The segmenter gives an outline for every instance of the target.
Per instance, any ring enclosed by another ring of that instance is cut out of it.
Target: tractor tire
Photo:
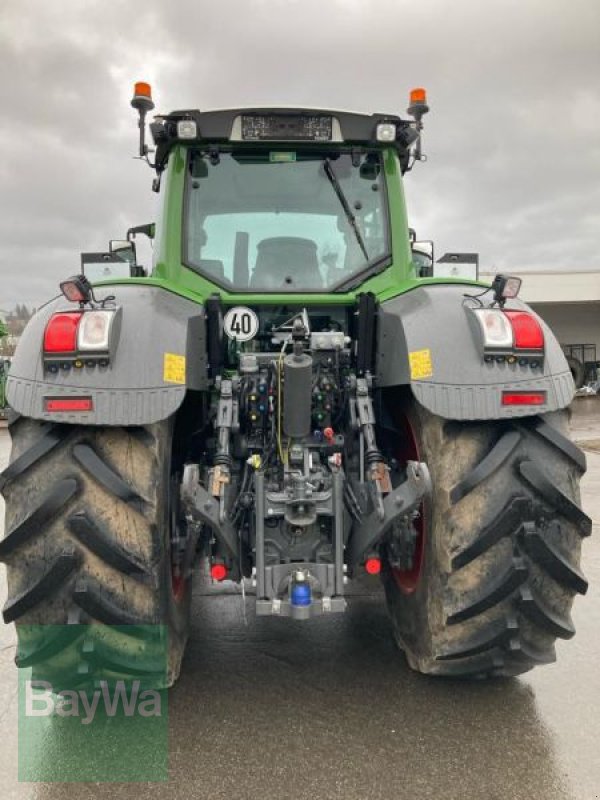
[[[569,613],[575,593],[585,594],[588,584],[579,567],[581,539],[591,533],[591,520],[580,508],[579,481],[586,468],[585,455],[567,438],[567,411],[513,420],[459,423],[444,420],[412,401],[402,414],[402,423],[413,439],[412,456],[429,464],[433,487],[432,496],[424,504],[416,527],[419,532],[412,569],[395,569],[384,555],[382,577],[396,640],[412,668],[423,673],[460,678],[510,677],[555,660],[555,638],[569,639],[576,633]]]
[[[96,683],[99,675],[108,681],[143,677],[145,685],[160,688],[172,685],[178,676],[188,633],[191,578],[173,578],[171,566],[171,537],[178,524],[178,504],[172,472],[173,423],[169,420],[139,428],[118,428],[53,425],[19,417],[11,424],[12,450],[10,464],[0,477],[0,488],[6,500],[6,534],[0,545],[0,559],[7,564],[8,598],[3,610],[5,623],[15,621],[18,635],[17,666],[33,668],[33,678],[50,681],[55,688]]]

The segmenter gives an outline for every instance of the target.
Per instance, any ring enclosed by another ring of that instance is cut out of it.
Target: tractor
[[[19,642],[17,665],[59,682],[82,681],[100,666],[113,680],[143,672],[157,686],[171,686],[178,677],[190,625],[192,580],[202,567],[213,582],[236,581],[257,616],[284,618],[289,626],[344,612],[351,580],[382,581],[392,635],[412,669],[431,675],[465,678],[510,677],[555,660],[555,640],[572,638],[571,602],[588,587],[580,566],[581,540],[591,532],[591,521],[580,506],[579,483],[587,463],[568,435],[569,406],[575,392],[571,372],[558,343],[544,321],[518,299],[520,279],[499,273],[491,285],[473,280],[423,276],[412,255],[402,180],[422,156],[423,115],[430,110],[424,89],[411,91],[408,117],[307,108],[258,108],[211,111],[180,110],[145,120],[154,105],[149,84],[137,83],[131,105],[138,113],[139,157],[153,169],[153,188],[163,199],[156,223],[133,228],[105,254],[85,254],[82,273],[62,281],[59,295],[37,311],[21,337],[8,377],[12,455],[0,483],[6,503],[6,526],[0,556],[7,566],[9,592],[3,620],[16,623]],[[135,239],[142,233],[153,239],[153,266],[138,265]]]

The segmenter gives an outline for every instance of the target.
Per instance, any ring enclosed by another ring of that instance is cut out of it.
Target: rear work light
[[[93,411],[93,402],[91,397],[64,397],[62,398],[45,398],[44,403],[45,412],[88,412]]]
[[[83,312],[65,312],[54,314],[49,321],[46,327],[44,335],[44,352],[49,353],[75,353],[77,349],[77,331]]]
[[[88,303],[93,294],[93,289],[87,278],[83,274],[74,276],[59,284],[61,291],[67,300],[84,304]]]
[[[494,293],[495,302],[499,303],[502,307],[507,299],[513,299],[518,296],[522,282],[520,278],[516,276],[497,274],[494,279],[491,288]]]
[[[396,138],[397,129],[395,123],[379,123],[376,127],[376,137],[377,141],[382,142],[394,142]]]
[[[502,394],[502,406],[531,406],[544,405],[546,402],[546,391],[504,391]]]
[[[181,120],[177,122],[177,137],[181,139],[193,139],[197,138],[197,125],[195,121],[191,120]]]

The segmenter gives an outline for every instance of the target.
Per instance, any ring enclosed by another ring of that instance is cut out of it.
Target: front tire
[[[463,677],[511,676],[555,660],[555,638],[569,639],[576,633],[569,613],[575,594],[587,591],[587,583],[579,568],[581,539],[591,533],[591,521],[579,506],[579,480],[585,469],[585,455],[566,437],[567,412],[514,420],[458,423],[444,420],[413,401],[405,409],[401,424],[412,432],[416,450],[413,456],[428,463],[434,491],[422,510],[422,532],[416,543],[423,548],[417,571],[401,572],[384,560],[383,580],[396,640],[413,669],[430,674]]]
[[[0,559],[7,563],[8,598],[3,611],[5,622],[15,622],[19,641],[17,663],[21,667],[32,666],[34,677],[67,687],[96,680],[98,675],[111,680],[139,677],[156,688],[171,686],[178,676],[188,632],[191,580],[172,580],[171,548],[176,500],[173,495],[173,422],[168,420],[141,428],[102,428],[46,424],[18,417],[9,428],[13,442],[10,465],[0,477],[0,488],[6,500],[6,536],[0,544]]]

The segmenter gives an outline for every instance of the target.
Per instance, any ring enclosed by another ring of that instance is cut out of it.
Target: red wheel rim
[[[425,517],[425,506],[423,502],[419,508],[419,516],[414,522],[414,526],[417,532],[417,537],[412,569],[406,570],[392,567],[392,574],[399,589],[405,594],[412,594],[418,587],[422,573],[424,563],[425,551],[426,524]],[[398,461],[402,464],[409,460],[421,461],[414,429],[408,417],[403,415],[399,426],[402,439],[397,452]]]
[[[173,596],[176,602],[180,602],[183,597],[185,590],[185,581],[182,576],[176,574],[172,570],[171,579]]]

